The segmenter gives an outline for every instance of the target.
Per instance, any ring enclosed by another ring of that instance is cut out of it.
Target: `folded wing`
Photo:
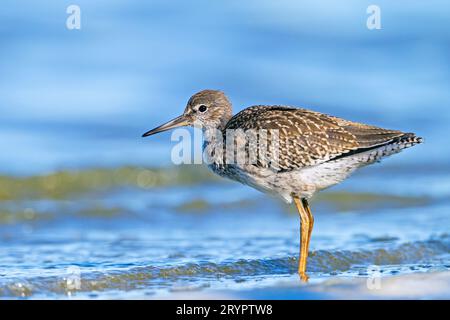
[[[406,134],[396,130],[391,130],[349,121],[310,110],[278,106],[253,106],[242,111],[234,116],[227,124],[226,129],[242,129],[246,131],[250,129],[258,131],[262,129],[267,131],[267,139],[262,150],[260,142],[247,146],[247,152],[256,152],[250,148],[258,148],[258,161],[253,165],[261,167],[269,167],[277,171],[287,171],[315,165],[340,157],[344,157],[348,154],[352,154],[389,143]]]

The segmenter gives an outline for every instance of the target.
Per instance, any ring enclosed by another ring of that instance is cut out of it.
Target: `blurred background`
[[[123,1],[47,1],[3,0],[0,11],[0,297],[26,297],[153,298],[196,291],[199,295],[265,298],[352,297],[342,292],[329,279],[358,279],[372,276],[371,265],[378,265],[377,276],[444,275],[445,288],[434,296],[448,298],[450,179],[450,151],[448,147],[450,91],[450,4],[446,1],[318,1]],[[312,239],[311,286],[298,287],[295,278],[299,231],[295,210],[249,188],[214,177],[200,165],[173,166],[169,157],[173,146],[168,132],[142,140],[141,134],[182,112],[190,95],[206,88],[223,90],[232,101],[235,112],[253,104],[283,104],[308,108],[357,121],[419,134],[426,142],[363,170],[344,183],[323,193],[313,201],[316,223]],[[81,8],[81,30],[68,30],[66,8],[73,3]],[[381,30],[367,29],[367,6],[374,4],[381,8]]]

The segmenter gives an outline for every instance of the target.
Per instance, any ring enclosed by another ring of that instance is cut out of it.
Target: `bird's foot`
[[[301,281],[307,283],[309,279],[309,277],[305,272],[299,271],[298,274],[300,278]]]

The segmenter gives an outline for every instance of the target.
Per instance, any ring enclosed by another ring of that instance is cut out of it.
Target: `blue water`
[[[379,202],[345,208],[336,201],[318,200],[314,206],[317,221],[312,246],[320,255],[310,261],[317,278],[334,276],[336,270],[344,274],[357,275],[359,268],[338,263],[334,265],[327,257],[340,250],[348,250],[349,257],[369,249],[373,258],[354,258],[353,265],[394,264],[402,274],[405,264],[429,265],[419,270],[447,270],[449,247],[450,151],[448,147],[450,94],[450,4],[446,1],[376,1],[381,8],[382,30],[367,30],[366,25],[368,1],[257,1],[115,1],[75,1],[81,7],[81,30],[68,30],[65,25],[67,1],[21,1],[5,0],[0,8],[0,174],[12,178],[45,175],[58,171],[104,168],[112,170],[121,166],[169,167],[171,147],[170,133],[163,133],[150,139],[139,138],[142,133],[182,112],[189,97],[197,91],[207,88],[223,90],[232,101],[235,112],[254,104],[282,104],[305,107],[353,120],[416,133],[424,138],[425,142],[358,174],[329,192],[368,193],[382,196]],[[30,218],[0,221],[0,296],[66,297],[66,289],[54,285],[64,277],[68,265],[80,266],[86,282],[82,297],[127,297],[131,289],[152,297],[170,289],[178,280],[190,282],[201,290],[205,287],[223,288],[230,284],[295,274],[298,234],[297,217],[290,209],[243,186],[207,180],[190,187],[177,185],[149,188],[123,186],[90,188],[58,199],[34,196],[0,200],[0,210],[33,212]],[[393,261],[377,254],[379,248],[387,248],[396,254],[407,242],[412,244],[412,256]],[[112,208],[120,213],[111,217],[87,217],[79,212],[91,207]],[[207,201],[207,209],[179,210],[193,199]],[[176,273],[176,280],[152,273],[153,267]],[[400,201],[382,200],[389,196],[412,197]],[[118,272],[118,285],[104,274]],[[35,219],[42,212],[52,212],[51,218]],[[94,281],[103,282],[96,289]]]

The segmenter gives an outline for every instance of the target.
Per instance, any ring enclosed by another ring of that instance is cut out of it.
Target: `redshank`
[[[413,133],[406,133],[350,121],[306,109],[288,106],[272,105],[268,106],[258,105],[247,108],[233,116],[231,104],[223,92],[215,90],[204,90],[195,94],[190,98],[182,115],[145,133],[143,137],[148,136],[180,126],[201,126],[204,133],[204,143],[203,147],[208,165],[216,174],[246,184],[263,192],[275,195],[290,203],[294,202],[300,217],[300,250],[298,262],[298,273],[303,282],[308,280],[306,270],[309,247],[314,221],[308,201],[316,192],[325,189],[342,181],[358,168],[378,161],[385,157],[422,142],[422,138],[418,137]],[[246,161],[235,161],[236,150],[243,150]],[[242,140],[242,135],[228,135],[227,132],[253,133]],[[229,146],[233,146],[231,158],[228,151]],[[245,145],[242,149],[237,148],[235,144]],[[247,161],[252,153],[252,161]],[[234,139],[230,145],[230,136]]]

